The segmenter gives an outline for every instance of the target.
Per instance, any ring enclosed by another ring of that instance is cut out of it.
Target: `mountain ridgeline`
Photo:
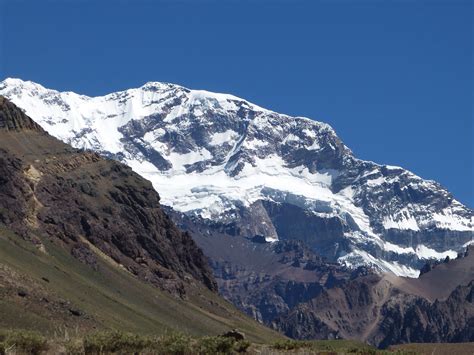
[[[357,159],[329,125],[305,118],[288,116],[271,111],[234,96],[189,89],[173,84],[150,82],[141,87],[98,97],[92,97],[47,89],[38,84],[17,79],[7,79],[0,83],[0,93],[15,103],[52,135],[77,148],[92,150],[122,162],[150,181],[162,197],[162,203],[185,215],[199,217],[210,228],[228,235],[249,238],[260,235],[268,241],[301,240],[330,261],[338,261],[352,267],[368,265],[382,271],[389,271],[402,276],[417,276],[420,268],[430,259],[455,258],[473,238],[473,211],[455,200],[452,195],[436,182],[424,180],[412,173],[399,167],[383,165]]]

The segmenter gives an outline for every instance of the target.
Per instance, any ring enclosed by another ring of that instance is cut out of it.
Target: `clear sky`
[[[305,116],[329,123],[358,157],[380,163],[403,166],[424,178],[436,180],[449,189],[456,198],[473,208],[474,204],[473,183],[473,2],[469,0],[422,0],[244,1],[140,1],[74,0],[40,1],[0,0],[0,77],[17,77],[38,82],[47,87],[90,95],[97,95],[141,85],[148,81],[162,81],[180,84],[191,88],[230,93],[282,113]]]

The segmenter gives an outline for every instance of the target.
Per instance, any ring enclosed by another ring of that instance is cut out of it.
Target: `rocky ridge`
[[[188,234],[179,230],[161,208],[158,195],[150,183],[121,163],[101,158],[97,153],[76,150],[50,136],[12,103],[0,96],[0,222],[24,238],[34,243],[42,250],[45,238],[69,249],[73,256],[94,268],[97,264],[97,258],[103,258],[143,280],[181,296],[185,295],[186,284],[190,282],[201,282],[212,290],[216,291],[216,285],[206,258]]]
[[[474,340],[474,259],[471,251],[455,260],[449,261],[426,272],[418,279],[409,279],[399,278],[388,275],[382,276],[373,274],[356,278],[335,287],[329,290],[325,290],[311,300],[300,304],[274,321],[273,326],[291,337],[302,339],[352,338],[362,340],[383,348],[392,344],[438,342],[469,342]]]

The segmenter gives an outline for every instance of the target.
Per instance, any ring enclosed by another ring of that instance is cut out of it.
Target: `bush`
[[[160,337],[157,342],[153,344],[153,348],[156,352],[160,354],[181,355],[186,355],[195,353],[192,348],[192,338],[183,334],[179,333],[172,333],[172,334]]]
[[[241,341],[237,341],[234,345],[234,350],[239,353],[246,353],[251,344],[249,341],[245,340],[239,340]]]
[[[81,355],[85,353],[83,344],[82,340],[78,339],[71,339],[63,343],[66,353],[66,354],[71,355]]]
[[[151,344],[147,338],[136,335],[119,332],[99,332],[94,334],[88,335],[84,338],[83,345],[85,354],[98,354],[110,352],[121,352],[132,353],[141,351]]]
[[[318,344],[318,348],[326,351],[333,351],[335,350],[334,347],[329,344],[322,343],[324,344]]]
[[[233,346],[234,348],[235,339],[227,337],[215,336],[208,336],[200,339],[198,343],[198,353],[203,355],[220,354],[232,354]]]
[[[360,347],[352,346],[354,347],[350,347],[347,352],[349,353],[365,355],[375,355],[379,353],[376,349],[371,349]]]
[[[282,341],[278,341],[272,345],[272,349],[273,348],[277,350],[296,350],[302,348],[307,348],[312,346],[313,345],[309,342],[292,340],[284,340]]]
[[[0,335],[0,354],[4,354],[6,350],[11,348],[18,352],[23,352],[29,354],[39,354],[44,351],[48,350],[48,346],[46,338],[35,332],[19,330],[3,332]]]

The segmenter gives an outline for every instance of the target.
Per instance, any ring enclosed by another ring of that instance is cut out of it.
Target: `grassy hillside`
[[[52,335],[66,331],[79,334],[96,329],[111,329],[144,334],[160,334],[176,330],[198,336],[219,334],[236,327],[244,332],[250,340],[258,342],[272,342],[280,336],[243,315],[232,306],[204,287],[196,283],[190,287],[191,291],[185,300],[178,299],[140,281],[105,257],[100,258],[98,271],[77,261],[60,247],[46,240],[42,240],[45,250],[41,251],[31,244],[22,240],[4,227],[0,225],[0,315],[0,328],[18,328],[29,329]]]

